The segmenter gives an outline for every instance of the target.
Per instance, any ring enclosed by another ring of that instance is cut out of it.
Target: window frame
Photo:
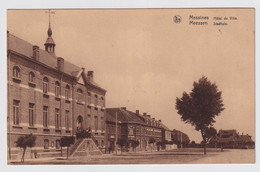
[[[13,78],[20,79],[21,77],[21,69],[17,66],[13,66],[13,76],[12,74]]]
[[[18,100],[13,100],[13,124],[15,125],[19,125],[20,123],[20,101]]]
[[[31,71],[30,73],[29,71],[29,75],[28,80],[30,83],[35,83],[35,73]]]
[[[78,88],[77,91],[77,103],[83,104],[84,97],[84,93],[82,89],[80,88]]]
[[[61,128],[61,124],[60,113],[60,109],[56,108],[55,109],[55,129],[60,129]]]
[[[69,115],[70,117],[70,112],[71,111],[67,110],[65,112],[65,126],[66,130],[69,130],[70,126],[70,120]]]
[[[35,110],[34,111],[35,104],[33,103],[29,103],[29,127],[34,127],[35,123],[35,112],[34,114]]]
[[[44,139],[44,150],[49,150],[49,140],[48,139]]]
[[[44,77],[43,80],[43,94],[48,94],[49,90],[49,79],[46,77]]]
[[[61,96],[61,85],[59,81],[56,81],[55,84],[55,96],[56,98],[60,98]]]
[[[44,128],[48,128],[48,106],[43,106],[43,126]]]

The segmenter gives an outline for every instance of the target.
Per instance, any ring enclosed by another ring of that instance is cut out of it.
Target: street
[[[70,157],[68,161],[64,157],[60,158],[53,158],[37,160],[26,160],[25,163],[21,163],[17,161],[16,162],[12,162],[9,164],[18,164],[16,165],[22,164],[200,164],[233,163],[254,163],[254,149],[240,150],[242,149],[235,149],[225,150],[222,152],[218,149],[208,149],[207,155],[203,155],[203,150],[199,148],[188,148],[186,149],[169,151],[149,152],[128,153],[118,154],[117,155],[113,154],[107,154],[95,156],[79,157]]]

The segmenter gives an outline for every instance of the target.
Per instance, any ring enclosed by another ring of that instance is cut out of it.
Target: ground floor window
[[[44,141],[44,149],[49,149],[49,141],[50,140],[46,139]]]
[[[56,149],[60,149],[60,140],[56,140]]]

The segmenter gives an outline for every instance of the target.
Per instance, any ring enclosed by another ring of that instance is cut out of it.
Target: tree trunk
[[[69,145],[67,148],[67,158],[68,160],[69,152]]]
[[[206,144],[207,142],[205,138],[203,138],[204,148],[204,155],[206,155]]]
[[[24,147],[23,154],[22,155],[21,162],[24,162],[24,158],[26,149],[26,147]]]

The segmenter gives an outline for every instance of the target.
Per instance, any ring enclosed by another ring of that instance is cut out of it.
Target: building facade
[[[247,134],[245,136],[242,132],[242,135],[241,135],[234,129],[230,130],[219,130],[219,131],[216,137],[212,138],[209,142],[209,146],[212,147],[220,147],[232,149],[244,149],[253,148],[255,147],[255,143],[254,142],[251,138],[251,136]]]
[[[123,142],[129,142],[129,147],[131,147],[131,141],[135,140],[139,142],[139,146],[135,149],[137,150],[141,150],[143,151],[152,149],[156,149],[156,142],[161,142],[162,140],[162,132],[161,123],[145,113],[143,115],[139,114],[139,110],[136,110],[136,112],[133,112],[128,110],[124,107],[120,108],[106,108],[106,123],[107,127],[106,134],[107,142],[106,147],[112,149],[114,148],[116,138],[117,136],[117,140],[122,139],[125,141]],[[154,144],[150,144],[148,140],[152,138],[156,141],[155,142]],[[116,126],[116,120],[117,122],[118,129],[118,134],[116,137],[115,134]]]
[[[60,154],[60,140],[62,136],[70,136],[75,135],[77,131],[85,129],[91,130],[96,140],[96,144],[101,147],[105,145],[105,97],[106,91],[95,83],[93,71],[87,71],[65,60],[61,57],[57,57],[55,53],[55,44],[52,38],[52,31],[50,26],[47,33],[47,39],[44,45],[46,50],[40,49],[38,45],[33,45],[7,32],[7,63],[8,105],[7,116],[8,118],[7,139],[9,159],[15,159],[21,157],[21,150],[17,148],[15,142],[19,136],[31,133],[37,137],[36,142],[36,146],[29,150],[32,154],[25,154],[32,158],[36,156],[41,157],[53,156],[55,154]]]

